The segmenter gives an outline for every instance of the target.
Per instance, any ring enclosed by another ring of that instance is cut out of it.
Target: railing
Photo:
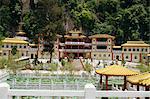
[[[9,78],[9,75],[6,71],[4,74],[3,72],[0,76],[0,82],[4,82],[5,81]]]
[[[59,43],[60,46],[64,46],[66,44],[64,43]]]
[[[37,48],[29,48],[29,51],[37,51],[39,49]]]
[[[63,51],[70,52],[91,52],[91,49],[66,49]]]
[[[17,99],[19,99],[23,96],[31,96],[36,97],[34,96],[39,97],[35,99],[49,99],[51,97],[58,97],[58,99],[61,99],[61,97],[70,97],[69,99],[71,98],[72,99],[72,97],[76,97],[78,99],[97,99],[101,97],[119,97],[118,99],[121,97],[125,97],[123,98],[128,99],[128,97],[150,97],[150,91],[96,91],[96,89],[94,85],[90,84],[86,84],[84,90],[78,91],[80,90],[74,91],[76,90],[32,90],[16,89],[10,89],[9,85],[6,83],[1,83],[0,86],[0,98],[3,99],[12,99],[13,96],[17,97]]]
[[[84,45],[86,43],[84,42],[65,42],[65,44],[78,45]]]
[[[94,51],[104,52],[108,52],[107,49],[97,49]]]
[[[114,50],[113,49],[113,53],[122,53],[122,51]]]
[[[107,43],[108,42],[97,41],[96,44],[101,44],[99,45],[103,44],[101,45],[106,45]]]

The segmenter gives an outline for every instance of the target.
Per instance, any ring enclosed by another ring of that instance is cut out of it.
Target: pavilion
[[[128,69],[122,66],[116,65],[110,65],[112,66],[108,66],[105,68],[96,70],[96,73],[100,75],[101,75],[100,78],[100,85],[102,85],[102,76],[106,76],[106,90],[108,90],[108,77],[113,76],[123,76],[124,78],[124,91],[126,88],[126,83],[127,85],[126,80],[127,82],[126,78],[127,80],[127,76],[131,76],[139,74],[138,73],[138,72]]]
[[[144,86],[145,87],[145,91],[149,91],[150,87],[150,73],[148,72],[144,72],[146,73],[142,73],[137,75],[131,76],[127,78],[127,81],[134,85],[137,85],[137,91],[139,91],[139,86]]]

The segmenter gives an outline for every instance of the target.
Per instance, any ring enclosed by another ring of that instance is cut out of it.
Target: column
[[[122,60],[124,60],[124,53],[122,53]]]
[[[102,75],[100,75],[100,87],[102,87]]]
[[[85,99],[96,99],[96,89],[94,85],[92,84],[86,84],[85,87],[85,95],[84,93],[85,97],[84,95]]]
[[[140,60],[138,61],[142,62],[142,54],[141,53],[139,54]]]
[[[124,77],[124,91],[126,88],[127,84],[126,80],[127,80],[125,75]]]
[[[1,83],[0,86],[0,99],[8,99],[8,95],[10,87],[7,83]]]
[[[106,92],[108,89],[108,76],[106,76]]]
[[[130,57],[131,57],[130,61],[132,62],[132,53],[130,53]]]
[[[112,53],[112,61],[114,56],[113,53],[112,51]]]

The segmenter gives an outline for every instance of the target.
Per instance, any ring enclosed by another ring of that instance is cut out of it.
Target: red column
[[[139,56],[140,58],[140,62],[142,62],[142,54],[140,52]]]
[[[106,92],[108,89],[108,76],[106,76]]]
[[[132,63],[132,53],[130,53],[131,58],[130,60]]]
[[[112,59],[113,61],[113,57],[114,57],[112,52]]]
[[[124,53],[122,53],[122,60],[124,60]]]

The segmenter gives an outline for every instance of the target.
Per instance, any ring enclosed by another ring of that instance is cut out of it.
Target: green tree
[[[0,34],[1,34],[0,36],[14,36],[16,29],[17,31],[18,23],[20,22],[21,10],[21,4],[20,0],[1,0],[0,3]]]
[[[92,65],[87,62],[86,62],[84,66],[84,70],[86,71],[90,74],[93,68]]]

